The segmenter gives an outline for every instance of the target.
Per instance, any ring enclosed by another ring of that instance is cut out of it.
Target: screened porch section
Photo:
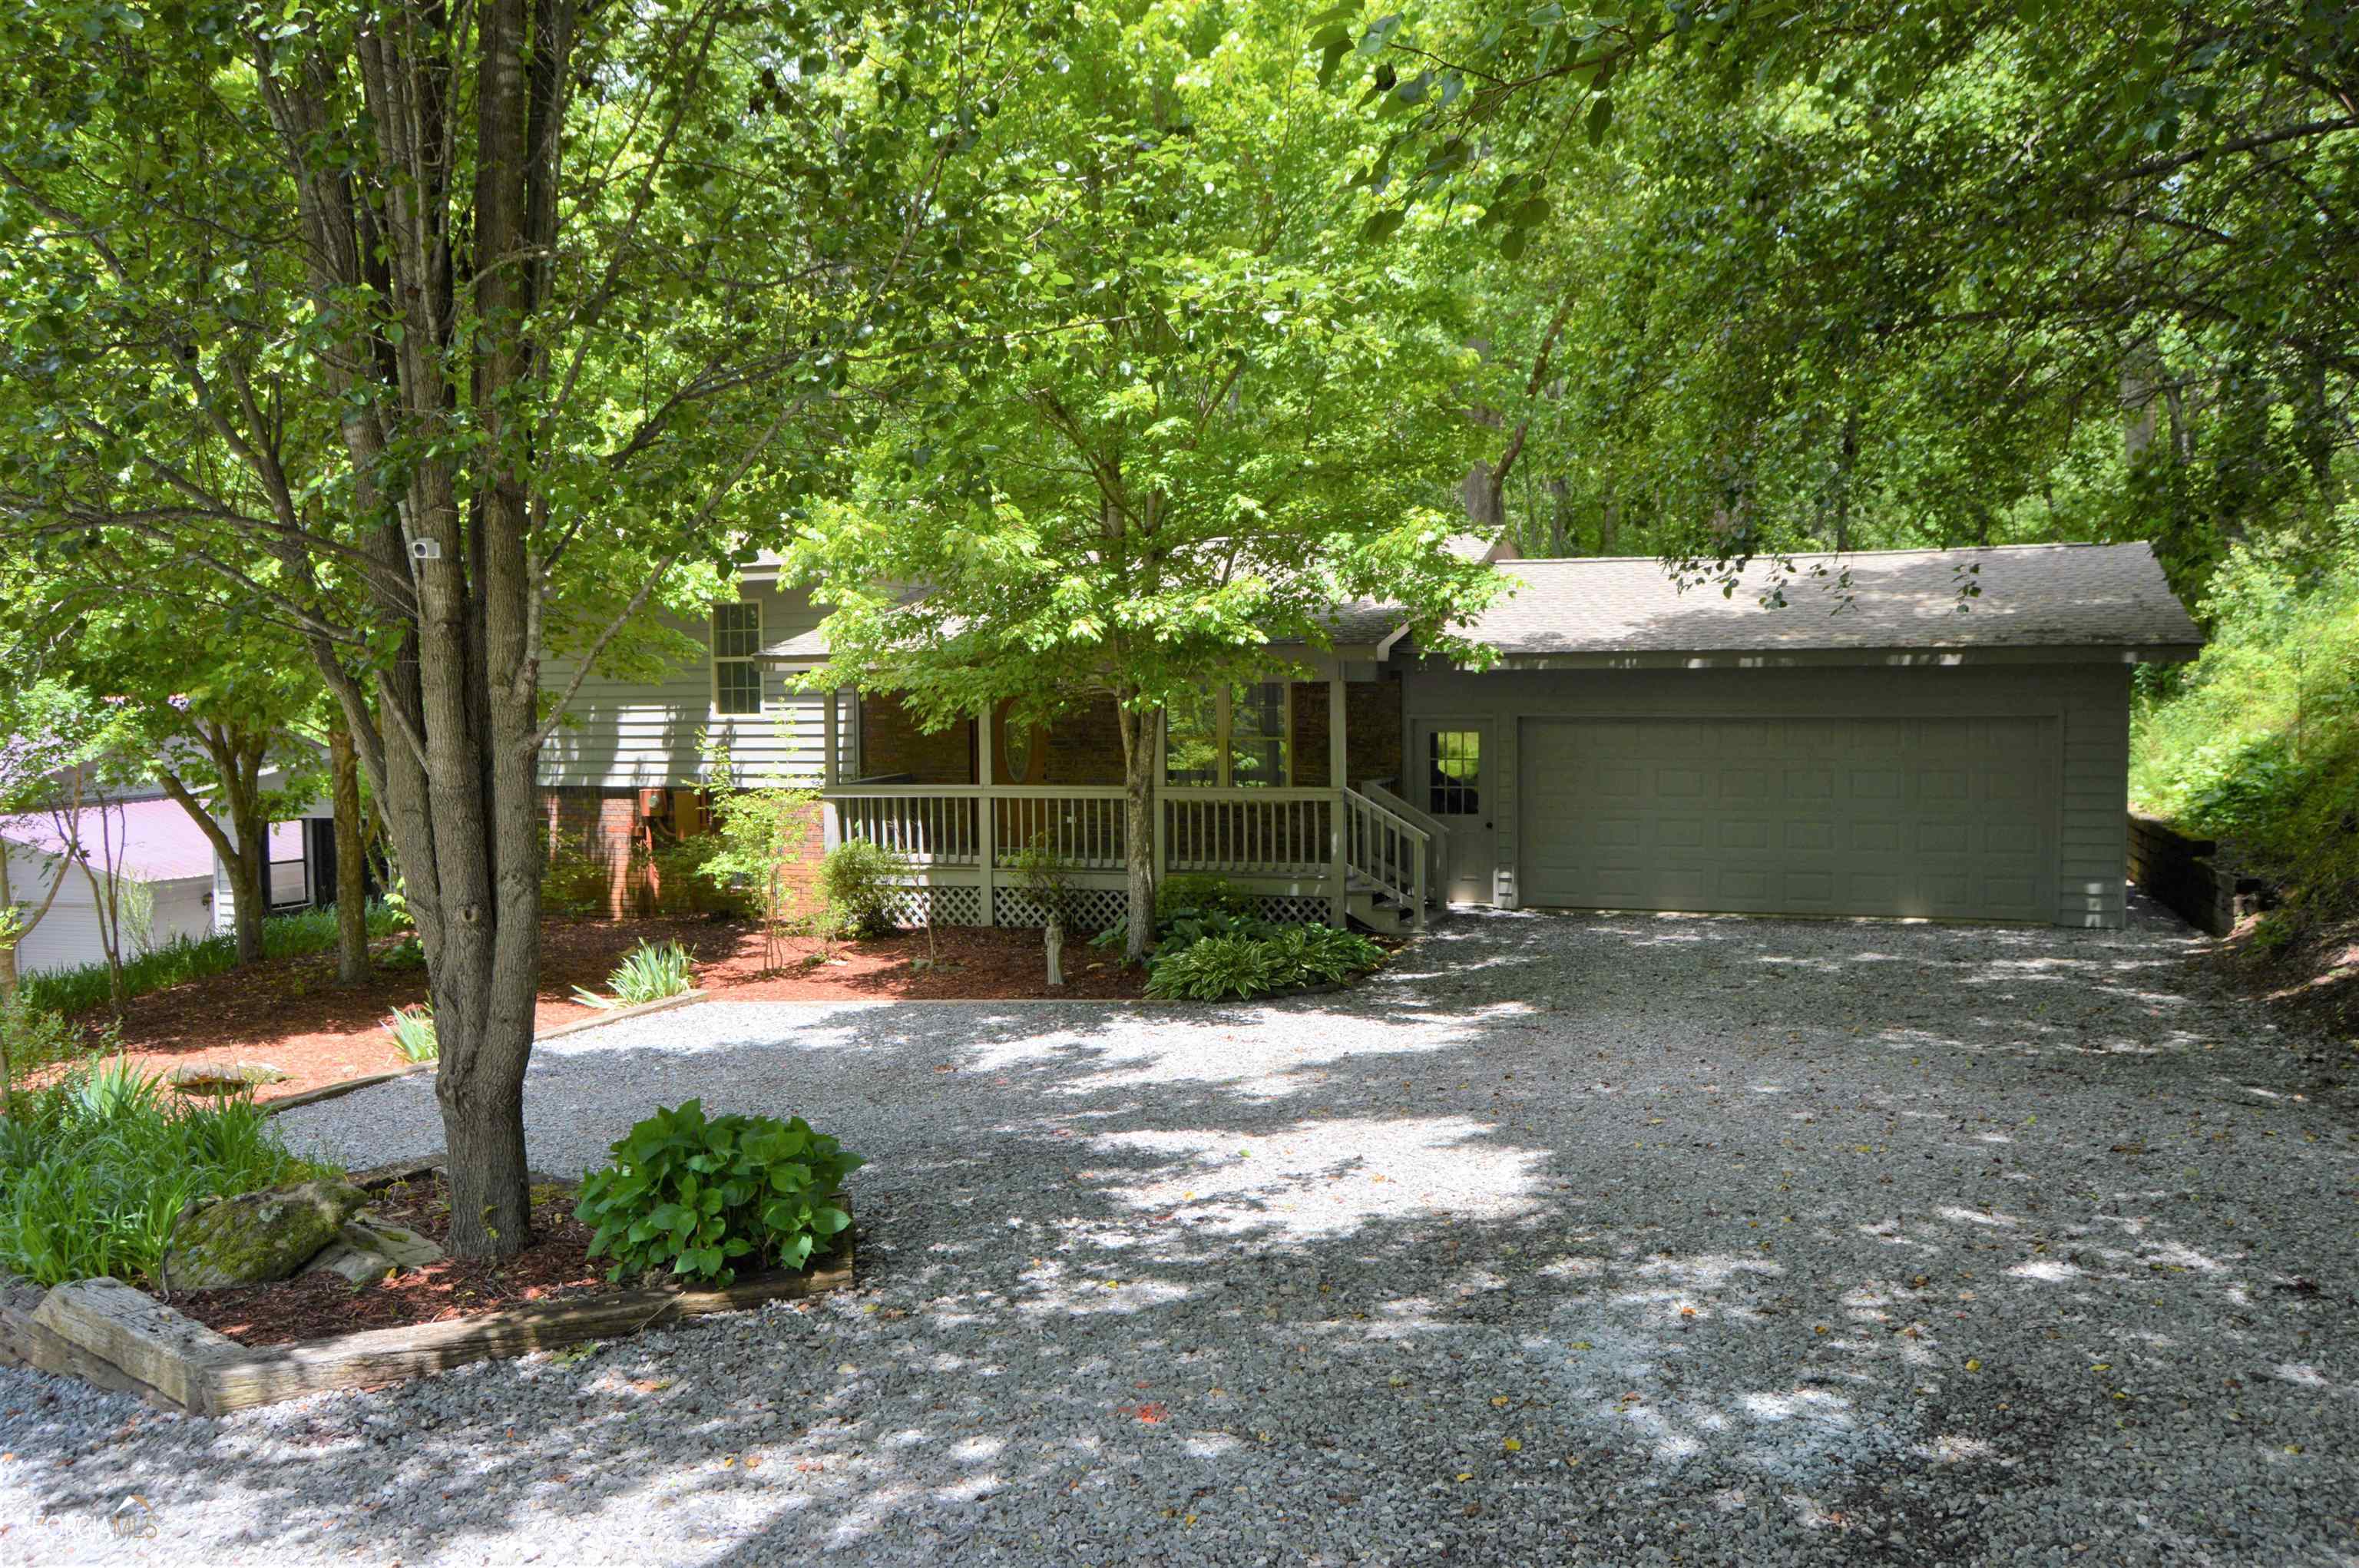
[[[1422,928],[1438,888],[1441,827],[1391,790],[1393,777],[1345,782],[1351,752],[1343,681],[1325,681],[1323,722],[1297,707],[1318,685],[1272,682],[1212,692],[1157,725],[1157,782],[1149,830],[1156,877],[1215,875],[1250,893],[1267,917],[1398,931]],[[1078,925],[1101,930],[1125,914],[1131,806],[1123,785],[1039,783],[1048,738],[1010,724],[1004,712],[975,716],[967,783],[920,782],[894,773],[829,780],[823,789],[827,843],[871,842],[898,855],[908,866],[903,914],[949,924],[1038,925],[1045,918],[1017,866],[1026,851],[1047,850],[1069,870]],[[858,754],[836,732],[842,706],[860,724],[859,708],[830,704],[827,757]],[[1086,747],[1092,737],[1063,735],[1067,750]],[[1305,735],[1317,739],[1321,751],[1306,757]]]

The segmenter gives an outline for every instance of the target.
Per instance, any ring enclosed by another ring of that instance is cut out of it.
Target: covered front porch
[[[1386,933],[1422,928],[1439,896],[1447,830],[1401,795],[1400,684],[1372,664],[1330,659],[1315,680],[1272,681],[1213,693],[1156,725],[1152,840],[1156,877],[1215,876],[1251,894],[1268,919],[1356,923]],[[1019,854],[1044,847],[1068,868],[1080,926],[1100,930],[1126,910],[1125,848],[1131,807],[1122,782],[1121,746],[1110,701],[1036,728],[1012,724],[1004,706],[945,729],[919,731],[889,696],[845,693],[825,706],[827,774],[821,791],[827,846],[861,840],[892,851],[909,866],[906,913],[951,924],[1032,925],[1045,919],[1018,869]]]

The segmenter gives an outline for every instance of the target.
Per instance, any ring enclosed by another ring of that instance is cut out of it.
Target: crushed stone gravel
[[[169,1417],[60,1378],[0,1371],[0,1563],[749,1564],[799,1563],[2351,1563],[2359,1549],[2359,1348],[2354,1334],[2359,1121],[2318,1065],[2250,1005],[2208,989],[2191,962],[2203,942],[2142,903],[2125,932],[1712,919],[1458,916],[1358,991],[1256,1007],[712,1002],[569,1038],[538,1052],[527,1102],[535,1168],[580,1170],[656,1102],[805,1116],[872,1160],[856,1176],[863,1283],[846,1294],[212,1421]],[[357,1166],[439,1144],[430,1084],[416,1078],[288,1113],[296,1138]],[[109,1528],[132,1495],[139,1535]]]

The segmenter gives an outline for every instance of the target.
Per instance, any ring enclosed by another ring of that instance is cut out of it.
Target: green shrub
[[[0,1084],[13,1086],[16,1077],[32,1070],[71,1059],[84,1050],[83,1031],[55,1012],[34,1006],[20,995],[0,995]]]
[[[222,933],[201,939],[178,938],[125,959],[123,969],[126,997],[134,997],[232,970],[237,964],[234,935]],[[34,1007],[70,1016],[107,1006],[111,1000],[107,967],[102,963],[28,976],[20,981],[20,995]],[[267,918],[260,929],[265,960],[282,960],[331,950],[338,940],[333,905]],[[406,926],[406,916],[382,898],[369,903],[367,925],[372,935],[386,935]]]
[[[734,1278],[737,1259],[801,1269],[817,1249],[850,1224],[847,1213],[832,1201],[861,1157],[842,1151],[833,1138],[813,1132],[804,1121],[731,1115],[707,1118],[698,1100],[671,1110],[659,1109],[612,1146],[613,1163],[585,1177],[575,1216],[595,1229],[588,1255],[615,1259],[610,1279],[666,1268],[674,1275],[723,1285]]]
[[[75,1070],[47,1089],[16,1095],[0,1125],[0,1265],[45,1286],[104,1275],[136,1282],[152,1280],[180,1209],[192,1198],[231,1195],[330,1173],[288,1151],[263,1110],[242,1098],[187,1105],[164,1093],[161,1079],[115,1059]]]
[[[1209,1000],[1249,997],[1309,985],[1337,983],[1371,971],[1383,962],[1383,950],[1364,936],[1322,925],[1267,927],[1264,930],[1204,933],[1168,952],[1159,948],[1150,960],[1147,993],[1161,999]]]
[[[544,868],[541,887],[541,907],[548,912],[574,917],[603,914],[608,910],[612,896],[613,869],[607,861],[571,844],[560,844],[550,848]]]
[[[1383,963],[1385,951],[1366,936],[1319,923],[1285,928],[1269,940],[1289,972],[1288,985],[1336,984],[1371,971]]]
[[[2190,833],[2223,840],[2229,861],[2285,886],[2294,925],[2310,912],[2339,916],[2359,908],[2359,827],[2351,814],[2359,795],[2359,525],[2347,525],[2338,543],[2323,550],[2299,551],[2265,540],[2238,545],[2216,572],[2201,610],[2211,626],[2211,643],[2191,667],[2141,673],[2133,715],[2131,790],[2134,802]]]
[[[608,978],[614,997],[603,996],[577,986],[574,992],[574,1000],[603,1009],[638,1005],[684,994],[694,988],[690,956],[678,941],[658,945],[643,942],[632,950]]]
[[[886,935],[897,929],[891,908],[910,868],[902,857],[871,841],[849,840],[828,853],[821,863],[821,884],[827,916],[837,931],[863,937]]]
[[[1270,942],[1242,936],[1209,936],[1151,964],[1146,988],[1149,996],[1166,999],[1215,1000],[1232,997],[1246,998],[1266,994],[1280,986],[1281,960]]]
[[[377,959],[378,966],[386,971],[399,972],[423,970],[426,962],[422,942],[413,935],[388,950]]]
[[[1198,873],[1168,876],[1158,885],[1156,892],[1156,917],[1159,927],[1183,918],[1216,915],[1238,918],[1251,917],[1256,908],[1256,898],[1250,891],[1217,875]]]
[[[417,1063],[439,1061],[439,1039],[430,1004],[418,1004],[413,1006],[395,1007],[383,1027],[391,1035],[396,1051],[407,1062]]]

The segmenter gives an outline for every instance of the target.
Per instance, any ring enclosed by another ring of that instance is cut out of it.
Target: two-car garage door
[[[2058,911],[2055,832],[2058,767],[2053,720],[2023,718],[1529,719],[1519,727],[1521,901],[1527,906],[1956,918],[2049,922]]]

